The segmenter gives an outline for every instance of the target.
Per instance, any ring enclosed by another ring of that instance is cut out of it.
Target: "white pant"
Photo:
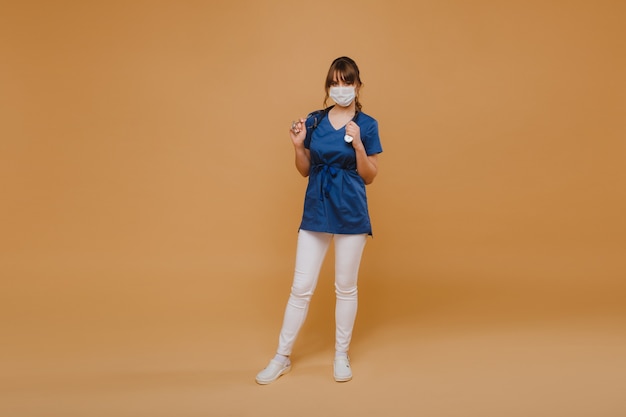
[[[306,318],[310,301],[316,287],[321,267],[331,240],[334,238],[335,248],[335,290],[336,296],[335,319],[336,324],[335,345],[336,352],[348,352],[357,311],[357,281],[360,262],[367,236],[366,234],[352,235],[344,235],[315,232],[300,230],[298,236],[295,270],[291,293],[286,307],[283,324],[280,334],[277,353],[287,356],[291,354],[295,340]]]

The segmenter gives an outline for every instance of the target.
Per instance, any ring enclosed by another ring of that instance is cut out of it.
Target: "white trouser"
[[[335,290],[336,296],[335,319],[336,324],[335,345],[336,352],[348,352],[357,311],[357,280],[360,261],[367,238],[367,234],[345,235],[324,233],[299,230],[298,237],[295,270],[291,293],[286,307],[283,324],[280,334],[277,353],[287,356],[291,354],[295,340],[306,318],[310,301],[316,287],[320,270],[331,240],[334,238],[335,250]]]

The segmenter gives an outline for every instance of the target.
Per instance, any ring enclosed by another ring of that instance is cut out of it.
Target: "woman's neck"
[[[331,113],[332,112],[338,116],[342,116],[353,115],[355,114],[355,104],[353,101],[349,106],[345,107],[340,106],[338,105],[333,105],[335,106],[331,109]]]

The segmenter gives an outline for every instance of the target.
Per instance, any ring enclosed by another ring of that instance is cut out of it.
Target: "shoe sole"
[[[271,383],[275,381],[280,377],[285,374],[286,374],[291,370],[291,366],[289,366],[284,369],[274,378],[270,380],[260,380],[257,378],[256,380],[257,384],[262,385],[266,385]]]
[[[351,380],[352,378],[352,376],[348,377],[338,378],[340,377],[334,376],[335,381],[338,382],[347,382]]]

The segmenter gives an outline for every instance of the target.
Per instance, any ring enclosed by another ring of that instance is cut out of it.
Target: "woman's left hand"
[[[346,135],[351,136],[353,139],[352,143],[353,147],[363,146],[360,135],[360,127],[354,121],[350,121],[346,126],[345,131],[346,129]]]

